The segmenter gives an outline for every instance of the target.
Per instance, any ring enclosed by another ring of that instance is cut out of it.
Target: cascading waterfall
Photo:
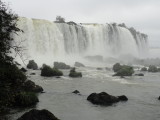
[[[76,24],[78,25],[63,23],[56,23],[45,20],[32,19],[24,18],[19,18],[18,27],[22,29],[25,32],[15,36],[15,42],[22,41],[26,41],[21,44],[26,47],[28,56],[30,56],[30,59],[34,59],[40,63],[52,63],[57,60],[62,61],[71,61],[71,59],[75,60],[75,61],[86,56],[91,56],[100,55],[106,58],[113,57],[117,57],[125,55],[130,55],[135,57],[139,57],[146,54],[148,49],[147,38],[146,36],[139,33],[133,32],[126,28],[115,25],[109,24]]]

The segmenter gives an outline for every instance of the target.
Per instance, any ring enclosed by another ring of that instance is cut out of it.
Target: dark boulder
[[[135,74],[135,76],[144,76],[144,74],[142,73],[137,73],[139,74]]]
[[[141,71],[147,71],[147,69],[148,68],[145,67],[141,68]]]
[[[44,110],[39,110],[34,109],[30,110],[29,112],[27,112],[24,114],[19,118],[16,120],[59,120],[59,119],[55,117],[52,113],[47,110],[43,109]]]
[[[103,70],[103,68],[97,67],[99,68],[95,68],[98,70]]]
[[[112,76],[133,76],[131,75],[135,72],[134,71],[133,67],[125,65],[121,66],[121,67],[117,72],[117,73]]]
[[[160,95],[158,99],[159,101],[160,99]]]
[[[121,67],[120,63],[117,63],[113,65],[113,70],[114,72],[118,72],[121,68]]]
[[[77,72],[76,73],[75,68],[72,68],[70,71],[69,76],[72,77],[82,77],[82,73],[81,72]]]
[[[49,77],[54,76],[62,76],[63,75],[62,71],[61,71],[56,68],[51,68],[50,66],[44,65],[43,66],[41,70],[41,76]]]
[[[38,68],[37,62],[36,64],[34,60],[29,60],[29,64],[28,62],[27,67],[29,69],[37,70]]]
[[[60,62],[54,62],[54,68],[61,69],[70,69],[70,66],[65,64],[66,63]]]
[[[75,62],[74,66],[77,67],[85,67],[82,63],[78,62]]]
[[[43,88],[41,86],[37,85],[32,81],[30,80],[28,80],[24,83],[23,88],[24,90],[30,92],[35,92],[36,93],[43,92]]]
[[[128,99],[125,95],[119,96],[118,97],[110,95],[109,94],[105,92],[100,92],[102,93],[93,93],[88,96],[87,100],[94,104],[108,106],[109,105],[113,105],[111,104],[116,103],[120,101],[127,101]]]
[[[62,78],[60,76],[56,76],[56,78]]]
[[[110,95],[105,92],[100,92],[102,93],[94,93],[90,94],[87,98],[87,100],[94,104],[101,105],[112,105],[114,103],[119,102],[119,99],[117,97]]]
[[[77,94],[81,95],[79,94],[81,93],[77,90],[76,90],[71,93]]]
[[[27,70],[26,69],[22,67],[20,70],[23,72],[27,72]]]
[[[36,73],[30,73],[30,75],[36,75]]]
[[[118,96],[118,99],[121,101],[128,101],[128,98],[124,95],[120,95],[122,96]]]
[[[156,66],[152,65],[150,65],[148,69],[148,72],[158,72],[158,68]]]

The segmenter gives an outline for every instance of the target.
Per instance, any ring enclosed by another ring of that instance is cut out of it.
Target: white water
[[[91,24],[73,25],[69,25],[65,23],[55,23],[50,21],[44,20],[33,19],[23,18],[19,19],[18,27],[22,29],[24,32],[23,34],[19,34],[19,36],[15,36],[16,41],[25,41],[22,45],[26,47],[28,56],[31,58],[28,59],[33,59],[39,64],[45,63],[49,64],[53,64],[53,61],[64,61],[70,64],[75,61],[84,61],[82,58],[86,56],[90,56],[99,55],[103,56],[103,58],[113,57],[113,58],[121,56],[128,55],[136,57],[142,57],[146,55],[148,46],[147,41],[141,34],[137,34],[137,40],[135,40],[133,36],[129,30],[125,28],[108,24]]]

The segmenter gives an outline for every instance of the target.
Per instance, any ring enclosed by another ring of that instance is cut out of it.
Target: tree
[[[6,61],[4,62],[11,62],[9,63],[13,62],[13,58],[8,55],[11,53],[11,49],[14,49],[15,51],[19,51],[20,48],[17,46],[13,46],[12,42],[13,40],[13,34],[17,34],[17,32],[22,32],[22,30],[21,30],[17,27],[18,15],[13,13],[11,9],[7,8],[9,7],[5,5],[5,3],[0,0],[0,62]]]
[[[61,23],[65,23],[65,18],[61,17],[62,16],[57,16],[56,18],[56,22]]]

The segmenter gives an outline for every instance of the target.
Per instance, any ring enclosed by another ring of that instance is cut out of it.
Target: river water
[[[37,109],[46,109],[50,111],[57,117],[62,120],[160,120],[160,101],[157,99],[160,94],[159,89],[160,91],[160,73],[150,73],[146,72],[144,77],[137,76],[127,77],[126,78],[112,77],[113,73],[112,71],[104,69],[102,70],[98,70],[95,68],[86,67],[84,68],[78,68],[77,71],[81,71],[84,77],[80,78],[72,78],[68,77],[69,70],[63,70],[64,76],[60,78],[50,77],[48,78],[40,76],[40,70],[34,71],[30,71],[28,72],[29,79],[33,80],[36,84],[41,85],[44,89],[45,93],[39,94],[39,98],[40,102],[36,106]],[[97,105],[93,105],[93,104],[86,100],[88,95],[94,92],[101,92],[104,91],[112,95],[118,96],[121,95],[126,95],[130,99],[126,102],[120,102],[107,107]],[[19,110],[10,115],[10,120],[15,120],[19,117],[25,112],[30,110],[31,108],[23,110]],[[77,95],[72,93],[75,89],[79,90],[82,95]],[[32,72],[36,72],[36,75],[29,75]]]

